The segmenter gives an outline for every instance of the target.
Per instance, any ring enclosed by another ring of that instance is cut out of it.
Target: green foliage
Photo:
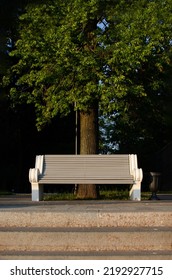
[[[102,200],[128,200],[129,198],[129,194],[128,190],[124,189],[123,190],[115,189],[115,187],[114,186],[114,190],[106,190],[100,189],[99,199]],[[67,193],[60,193],[48,194],[44,194],[44,200],[47,201],[65,200],[78,200],[74,194],[69,192],[70,193],[66,192]],[[142,200],[147,200],[150,198],[151,194],[150,192],[142,192]]]
[[[156,92],[155,97],[162,86],[159,79],[160,73],[164,73],[166,65],[171,62],[172,0],[141,0],[137,1],[111,0],[92,0],[88,1],[74,0],[49,0],[36,4],[28,4],[25,14],[20,17],[20,37],[16,43],[16,48],[10,55],[19,59],[18,63],[12,67],[12,81],[15,86],[11,91],[11,95],[15,102],[20,101],[34,104],[37,114],[37,124],[39,128],[59,113],[63,115],[68,114],[75,103],[77,109],[84,111],[90,110],[96,99],[99,103],[101,112],[105,114],[115,112],[119,113],[126,112],[125,117],[130,110],[133,97],[135,101],[148,100],[151,92]],[[142,78],[142,73],[148,69],[144,65],[154,65],[153,70],[145,82]]]

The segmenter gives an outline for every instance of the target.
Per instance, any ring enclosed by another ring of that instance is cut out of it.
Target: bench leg
[[[141,199],[141,182],[135,182],[137,183],[133,184],[132,188],[131,188],[129,193],[130,199],[136,201],[140,201]]]
[[[32,201],[38,201],[43,200],[43,185],[42,185],[38,183],[34,183],[30,184],[32,185]]]

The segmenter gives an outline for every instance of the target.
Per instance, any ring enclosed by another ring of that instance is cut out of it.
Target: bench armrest
[[[29,179],[30,183],[33,183],[38,182],[38,175],[42,174],[43,172],[43,165],[44,157],[43,155],[40,155],[36,156],[35,164],[35,168],[33,168],[29,169]]]
[[[134,180],[137,182],[141,182],[143,178],[143,173],[142,169],[135,169],[134,172]]]
[[[39,169],[35,168],[31,168],[30,170],[29,168],[29,179],[30,183],[34,183],[38,182]]]
[[[131,154],[129,155],[130,169],[130,173],[133,177],[134,181],[138,181],[141,182],[143,178],[143,173],[142,169],[139,169],[138,166],[137,159],[137,155],[135,154]]]

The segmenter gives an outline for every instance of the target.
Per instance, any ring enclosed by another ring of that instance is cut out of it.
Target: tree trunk
[[[98,113],[97,106],[94,106],[96,107],[89,110],[91,111],[87,112],[80,112],[80,154],[96,154],[98,150]],[[78,184],[77,194],[77,198],[84,199],[96,199],[98,196],[98,192],[95,184],[80,184],[79,186]]]

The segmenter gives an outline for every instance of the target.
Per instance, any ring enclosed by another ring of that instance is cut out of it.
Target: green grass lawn
[[[0,191],[0,196],[13,195],[15,193],[11,192],[5,191]]]
[[[100,190],[99,193],[99,199],[106,200],[128,200],[129,198],[129,194],[128,190]],[[59,200],[75,200],[77,199],[75,195],[72,193],[56,193],[52,194],[45,194],[44,196],[44,200],[48,201]],[[150,198],[151,194],[150,192],[143,192],[141,195],[141,199],[143,200],[147,200]]]

